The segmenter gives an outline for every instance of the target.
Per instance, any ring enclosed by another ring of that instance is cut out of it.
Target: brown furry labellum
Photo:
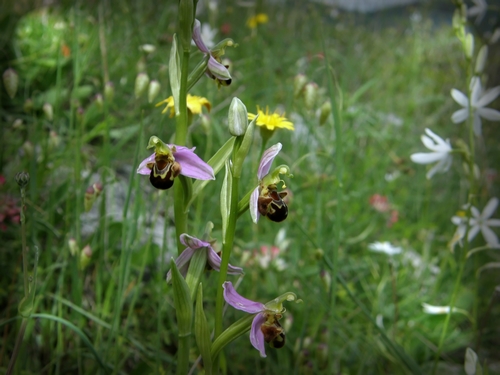
[[[258,210],[261,215],[266,216],[271,220],[276,222],[280,222],[286,219],[288,215],[288,208],[283,199],[288,193],[284,191],[278,192],[275,186],[269,186],[267,194],[263,196],[259,196],[258,201]]]
[[[264,335],[264,340],[272,347],[277,349],[282,348],[285,344],[285,334],[283,329],[276,316],[273,323],[265,323],[261,326],[261,330]]]
[[[164,160],[159,158],[154,164],[150,174],[150,181],[153,186],[158,189],[164,190],[168,189],[172,187],[174,182],[174,178],[180,174],[181,170],[181,166],[178,162],[174,161]]]

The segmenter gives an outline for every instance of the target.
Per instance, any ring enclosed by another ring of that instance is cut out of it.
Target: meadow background
[[[240,45],[227,51],[233,83],[219,89],[211,79],[202,79],[190,92],[208,98],[213,108],[194,118],[188,138],[205,161],[228,139],[227,108],[235,95],[255,114],[257,106],[281,110],[295,124],[295,131],[279,130],[268,143],[283,143],[278,162],[291,166],[289,218],[281,224],[265,220],[253,225],[247,211],[239,222],[231,263],[243,267],[246,273],[239,292],[246,297],[264,302],[290,290],[305,302],[288,305],[284,321],[287,343],[281,350],[267,349],[268,358],[262,360],[244,335],[224,350],[228,374],[403,374],[409,371],[387,346],[374,322],[429,374],[446,315],[425,314],[421,303],[448,306],[460,261],[448,246],[456,228],[450,220],[466,201],[467,187],[458,158],[449,172],[426,179],[426,167],[410,162],[410,154],[425,150],[419,138],[427,127],[453,142],[467,135],[465,127],[452,123],[449,116],[459,108],[450,95],[450,89],[467,90],[464,54],[451,26],[453,3],[427,3],[364,15],[337,11],[324,5],[299,1],[248,3],[222,2],[215,10],[200,0],[198,20],[217,31],[215,41],[229,36]],[[170,140],[176,123],[155,104],[171,95],[168,80],[168,58],[176,22],[177,2],[58,2],[48,7],[21,1],[4,3],[0,27],[0,71],[13,67],[21,80],[14,100],[1,88],[0,207],[2,211],[0,233],[0,371],[6,370],[20,322],[17,307],[23,295],[19,194],[14,175],[22,170],[30,173],[26,196],[27,237],[31,271],[38,248],[37,285],[34,314],[42,314],[28,323],[15,374],[92,374],[101,371],[95,353],[118,374],[169,374],[175,369],[176,327],[171,289],[164,280],[175,251],[172,192],[156,192],[145,178],[134,173],[138,162],[150,154],[145,149],[151,134]],[[500,374],[500,305],[498,268],[477,272],[483,264],[500,261],[498,250],[481,251],[467,261],[456,305],[469,313],[452,313],[437,373],[462,374],[466,347],[474,349],[491,374]],[[483,122],[483,137],[477,139],[478,164],[487,175],[478,198],[481,209],[490,197],[498,196],[499,124]],[[220,173],[190,208],[190,228],[193,235],[202,234],[208,220],[214,222],[214,238],[221,238],[219,199],[222,180]],[[329,96],[325,53],[336,77],[335,98],[341,108],[343,188],[340,216],[338,212],[336,144],[332,116],[321,125],[317,113]],[[160,95],[152,102],[133,93],[137,73],[144,72],[161,84]],[[241,183],[242,195],[255,186],[261,139],[257,134]],[[492,9],[480,24],[470,23],[478,49],[499,22],[499,10]],[[500,84],[498,42],[491,46],[486,69],[489,88]],[[316,84],[317,99],[294,94],[294,79],[300,73]],[[205,307],[210,322],[216,276],[207,272],[204,282]],[[104,190],[89,212],[84,207],[85,190],[100,181]],[[369,243],[388,241],[403,251],[393,256],[369,250]],[[258,11],[268,15],[268,22],[251,29],[245,22]],[[279,258],[263,258],[262,246],[269,250],[279,248]],[[386,197],[388,210],[376,209],[376,195]],[[229,323],[243,314],[230,308],[225,315]],[[334,227],[340,221],[340,245],[335,244]],[[347,288],[335,281],[338,273],[346,282]]]

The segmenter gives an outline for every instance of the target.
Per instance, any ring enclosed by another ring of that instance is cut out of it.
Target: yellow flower
[[[294,131],[293,123],[289,121],[283,116],[275,112],[276,113],[269,114],[269,109],[267,106],[265,114],[257,105],[258,114],[259,116],[257,120],[256,125],[261,126],[265,126],[268,130],[273,131],[278,128],[283,128]],[[248,118],[251,121],[258,115],[250,113],[249,112]]]
[[[202,107],[205,106],[210,113],[211,107],[211,103],[206,98],[198,96],[193,96],[189,94],[187,96],[187,107],[191,114],[202,114]],[[156,104],[157,107],[163,105],[161,104],[166,104],[166,106],[162,112],[162,114],[167,112],[170,107],[170,117],[174,117],[175,115],[174,100],[172,95],[170,97]]]
[[[247,20],[247,26],[252,29],[254,29],[256,28],[258,24],[264,24],[268,22],[268,18],[267,14],[263,13],[259,13],[251,17]]]

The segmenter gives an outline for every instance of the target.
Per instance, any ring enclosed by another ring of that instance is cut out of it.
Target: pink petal
[[[155,162],[155,153],[152,154],[152,155],[142,161],[138,167],[137,171],[135,171],[139,174],[144,175],[150,175],[152,169],[147,166],[149,164],[154,164]]]
[[[176,160],[181,166],[181,174],[185,176],[201,180],[214,180],[215,178],[213,170],[211,166],[206,163],[193,152],[194,148],[190,149],[183,147],[179,146],[175,146],[176,150],[173,154]]]
[[[226,281],[223,285],[224,291],[224,298],[227,303],[233,307],[239,310],[247,312],[252,314],[264,311],[266,307],[261,303],[252,301],[245,298],[239,295],[234,288],[231,282]]]
[[[207,260],[210,266],[215,270],[220,272],[221,260],[220,256],[214,251],[212,247],[209,247],[208,252],[208,258]],[[231,275],[235,275],[242,274],[244,273],[242,268],[233,266],[230,264],[228,264],[228,268],[227,273]]]
[[[197,238],[184,233],[185,234],[181,234],[180,238],[180,242],[187,247],[191,248],[192,249],[196,249],[204,247],[211,247],[210,243],[200,240]]]
[[[252,323],[250,334],[250,339],[251,343],[260,353],[261,357],[266,357],[264,335],[261,329],[262,324],[265,323],[266,319],[265,315],[262,313],[258,313],[255,317]]]
[[[198,48],[201,52],[209,54],[210,52],[206,45],[204,43],[201,37],[201,24],[199,20],[195,19],[194,24],[192,36],[192,38]]]
[[[257,175],[259,180],[260,180],[269,173],[270,168],[274,159],[280,151],[282,149],[282,145],[281,143],[277,143],[266,150],[262,155]]]
[[[255,188],[250,197],[249,204],[249,208],[252,220],[255,223],[257,223],[260,217],[260,214],[258,210],[259,186]]]
[[[181,269],[185,271],[187,271],[187,266],[195,251],[195,249],[187,248],[181,253],[175,261],[175,263],[178,269],[183,276],[185,276],[185,272],[181,271]],[[169,282],[171,278],[171,271],[169,270],[167,274],[167,282]]]

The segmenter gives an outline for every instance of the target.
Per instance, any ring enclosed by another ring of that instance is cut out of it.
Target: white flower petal
[[[462,109],[456,111],[452,114],[451,119],[453,123],[460,123],[466,120],[468,116],[469,112],[470,111],[466,108],[462,108]]]
[[[471,79],[470,86],[472,91],[471,94],[471,98],[472,106],[475,107],[477,106],[477,102],[478,102],[482,94],[482,88],[480,79],[476,76],[475,76]]]
[[[487,90],[481,98],[475,104],[476,107],[483,107],[487,105],[497,98],[500,94],[500,86],[498,86],[491,89]]]
[[[480,136],[482,133],[482,123],[479,115],[477,111],[474,114],[474,119],[473,128],[475,135]]]
[[[467,96],[460,91],[456,89],[453,88],[451,91],[451,95],[456,102],[463,107],[468,107],[468,100]]]
[[[499,203],[498,198],[494,197],[490,199],[484,208],[482,213],[481,216],[482,218],[486,219],[491,217],[497,208]]]
[[[472,205],[471,210],[472,217],[477,218],[478,218],[482,215],[481,214],[477,208],[473,206]]]
[[[497,236],[494,231],[485,225],[481,226],[481,231],[485,240],[489,246],[494,247],[498,246],[499,245],[499,241]]]
[[[469,242],[473,240],[478,233],[480,229],[481,228],[477,225],[473,225],[469,230],[468,235],[468,240]]]
[[[500,121],[500,111],[494,109],[488,108],[477,108],[477,113],[483,118],[492,121]]]
[[[485,222],[487,226],[492,227],[499,227],[500,225],[500,219],[488,219],[490,220],[486,220],[486,222]]]
[[[413,162],[420,164],[429,164],[438,161],[442,160],[446,155],[446,154],[434,152],[435,153],[416,153],[411,155],[410,157]]]
[[[438,150],[447,151],[451,149],[449,142],[446,141],[430,130],[431,129],[426,128],[425,131],[435,142],[437,146],[433,146]]]
[[[450,163],[447,163],[447,159],[442,159],[434,166],[430,169],[426,175],[427,179],[431,179],[434,175],[435,173],[440,172],[445,172],[446,170],[446,165]]]

